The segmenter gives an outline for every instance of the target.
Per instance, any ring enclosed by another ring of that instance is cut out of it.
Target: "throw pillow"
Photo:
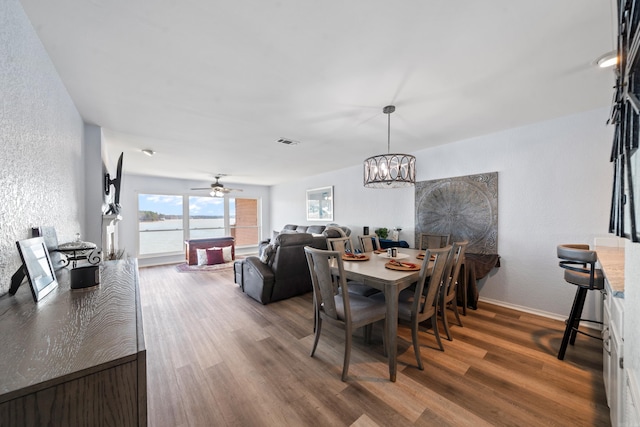
[[[275,253],[275,246],[271,244],[268,244],[264,249],[262,254],[260,258],[260,261],[265,264],[268,264]]]
[[[206,249],[196,249],[197,255],[197,265],[207,265],[208,260],[207,259]]]
[[[224,262],[229,262],[233,261],[232,256],[232,250],[231,246],[228,246],[224,247],[214,247],[210,249],[218,249],[222,250],[223,258],[224,258]]]
[[[231,246],[227,246],[222,248],[223,258],[224,258],[224,262],[229,262],[233,261],[232,256],[232,248]]]
[[[209,265],[221,264],[224,263],[223,250],[220,248],[208,248],[210,249],[206,249],[207,263]]]

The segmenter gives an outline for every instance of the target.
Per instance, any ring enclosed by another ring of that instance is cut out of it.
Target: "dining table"
[[[384,253],[366,252],[367,259],[343,260],[344,270],[346,279],[360,282],[384,292],[386,305],[387,338],[386,336],[390,380],[395,383],[397,371],[397,339],[398,317],[398,295],[401,290],[407,288],[418,281],[420,270],[404,271],[393,270],[384,266],[392,259],[386,251]],[[417,258],[418,255],[425,252],[417,249],[398,248],[397,255],[394,259],[398,261],[415,264],[421,266],[422,260]],[[332,273],[338,274],[338,268],[334,265]]]

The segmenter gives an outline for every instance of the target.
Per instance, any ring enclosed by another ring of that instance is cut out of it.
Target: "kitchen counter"
[[[596,246],[595,249],[597,253],[599,262],[613,292],[613,296],[616,297],[624,298],[624,274],[625,252],[624,248],[622,247]]]

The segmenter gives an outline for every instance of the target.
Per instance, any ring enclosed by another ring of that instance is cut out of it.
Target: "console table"
[[[461,267],[457,292],[458,301],[462,308],[463,315],[466,315],[466,311],[467,307],[471,308],[475,310],[477,306],[479,295],[477,288],[477,281],[483,278],[494,268],[500,267],[500,256],[496,254],[465,253],[465,258]]]
[[[0,426],[110,425],[127,426],[147,425],[146,384],[146,357],[138,283],[138,268],[136,260],[106,261],[101,267],[101,282],[99,286],[80,290],[71,290],[69,284],[69,270],[63,269],[56,272],[59,286],[39,302],[34,304],[28,285],[23,284],[14,296],[6,294],[0,297],[0,335],[2,342],[0,349]]]

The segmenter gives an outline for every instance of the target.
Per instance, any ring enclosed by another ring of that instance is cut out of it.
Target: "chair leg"
[[[443,301],[442,301],[440,309],[442,321],[443,326],[448,340],[452,342],[452,340],[449,328],[447,316],[446,309],[447,304]],[[438,327],[436,322],[434,329],[434,332],[437,332]]]
[[[321,332],[322,322],[322,321],[321,317],[317,314],[316,315],[315,336],[314,341],[310,355],[312,357],[313,357],[318,344]]]
[[[574,346],[576,340],[577,332],[582,315],[585,299],[586,301],[587,289],[585,288],[579,288],[585,290],[581,294],[581,299],[578,303],[578,310],[575,317],[571,332],[571,335],[569,343]]]
[[[346,382],[348,374],[349,365],[352,341],[352,332],[351,328],[346,327],[345,330],[345,350],[343,366],[342,378],[341,378],[343,382]]]
[[[579,286],[575,296],[573,305],[568,319],[558,355],[558,360],[563,360],[574,328],[579,326],[579,321],[582,311],[587,291],[587,289]]]
[[[454,298],[451,304],[457,321],[459,326],[462,327],[463,327],[459,313],[459,310],[457,304],[457,300],[455,299]]]
[[[424,368],[421,359],[420,352],[420,348],[418,340],[418,336],[419,324],[416,319],[412,319],[412,338],[414,349],[415,356],[417,361],[418,369],[424,370]]]
[[[441,341],[437,324],[437,310],[433,315],[431,319],[432,327],[433,328],[437,343],[439,347],[440,351],[444,351],[444,348]]]
[[[371,340],[372,332],[372,324],[369,324],[364,326],[364,340],[366,344],[370,344]]]
[[[315,334],[315,332],[317,327],[318,319],[319,314],[317,309],[315,308],[317,307],[316,298],[315,292],[314,291],[313,298],[314,315],[314,319],[313,330]]]

